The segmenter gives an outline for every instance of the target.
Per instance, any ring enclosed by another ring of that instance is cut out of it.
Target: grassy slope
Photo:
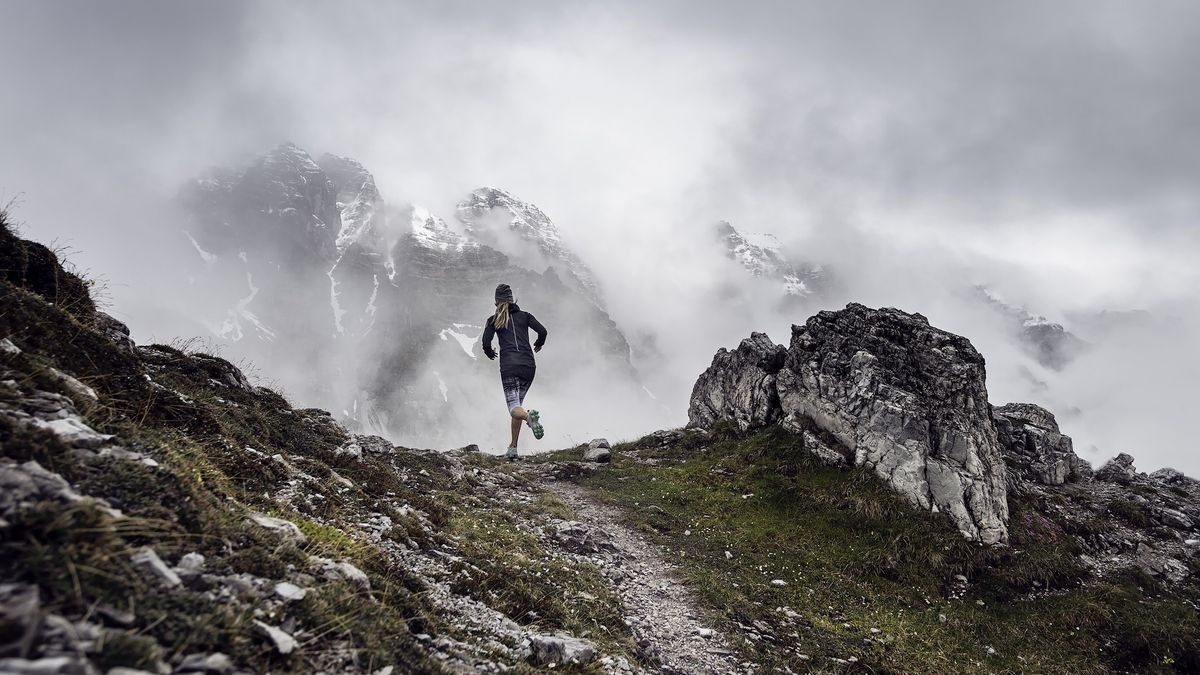
[[[498,608],[520,623],[545,631],[591,632],[611,654],[631,654],[628,637],[614,620],[614,604],[594,568],[562,561],[520,528],[516,514],[505,511],[472,475],[456,478],[450,462],[437,455],[407,451],[358,459],[335,452],[347,435],[321,411],[294,410],[280,394],[264,389],[249,390],[217,384],[225,364],[212,357],[159,346],[152,366],[100,335],[84,283],[62,270],[50,251],[16,238],[0,217],[0,337],[9,337],[25,352],[15,357],[0,355],[0,379],[14,379],[25,392],[39,389],[71,396],[48,369],[67,371],[96,390],[101,401],[74,400],[87,422],[102,433],[116,434],[121,444],[155,459],[162,467],[75,454],[49,432],[28,430],[0,420],[0,457],[21,462],[31,459],[64,476],[82,494],[104,498],[128,517],[116,521],[94,505],[40,502],[21,512],[0,534],[0,580],[37,583],[46,609],[78,620],[102,605],[134,613],[138,620],[129,631],[110,630],[101,641],[98,665],[143,667],[191,653],[221,651],[252,671],[309,671],[318,665],[370,670],[394,664],[399,672],[438,671],[414,637],[421,633],[467,638],[425,601],[420,580],[396,564],[354,524],[374,512],[384,512],[395,524],[385,538],[455,552],[465,572],[457,590]],[[257,617],[263,603],[250,596],[237,603],[211,600],[193,589],[164,593],[137,573],[128,557],[146,545],[170,563],[192,551],[208,556],[208,571],[218,574],[246,573],[272,580],[292,579],[314,555],[349,560],[369,574],[371,591],[360,590],[343,581],[317,580],[305,600]],[[288,657],[279,656],[250,630],[254,617],[275,624],[293,618],[302,649]],[[302,546],[286,543],[245,521],[251,509],[296,521],[309,540]],[[310,499],[281,499],[298,479]],[[397,503],[417,509],[419,516],[394,507]],[[582,593],[596,601],[570,602]],[[534,670],[526,664],[515,664],[518,673]]]
[[[673,447],[640,449],[639,456],[658,461],[653,466],[622,456],[640,443],[618,445],[611,468],[576,478],[598,496],[626,509],[628,520],[675,555],[687,582],[731,633],[748,634],[747,628],[766,637],[741,644],[747,656],[769,667],[826,668],[883,672],[986,673],[1007,672],[1196,672],[1200,667],[1200,619],[1191,604],[1135,574],[1083,588],[1077,581],[1084,575],[1072,555],[1077,550],[1059,526],[1025,503],[1013,503],[1013,548],[996,552],[964,542],[945,519],[915,511],[873,476],[859,470],[843,472],[818,465],[806,455],[795,437],[776,429],[745,438],[720,430],[708,439],[692,435]],[[970,587],[953,581],[957,573],[970,578]],[[1179,589],[1194,600],[1200,588]],[[573,458],[579,450],[560,453],[558,459]],[[841,664],[823,657],[857,661]]]

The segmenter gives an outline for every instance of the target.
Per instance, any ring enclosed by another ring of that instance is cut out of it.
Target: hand
[[[533,348],[533,350],[535,353],[540,352],[541,348],[541,346],[536,346],[536,344]]]
[[[490,359],[488,360],[494,360],[497,358],[496,357],[495,353],[489,353],[485,355]]]

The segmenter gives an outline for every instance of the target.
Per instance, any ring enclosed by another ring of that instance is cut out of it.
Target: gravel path
[[[689,591],[673,577],[675,566],[668,561],[660,548],[623,524],[618,508],[599,503],[590,497],[584,489],[570,482],[556,480],[543,475],[539,479],[543,487],[563,499],[573,510],[578,521],[602,546],[589,556],[606,574],[623,600],[629,624],[643,654],[656,659],[665,673],[734,673],[753,672],[749,664],[741,664],[724,636],[705,622]]]

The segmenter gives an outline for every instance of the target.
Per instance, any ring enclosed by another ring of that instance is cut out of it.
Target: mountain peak
[[[506,190],[493,187],[482,187],[475,190],[457,205],[456,214],[467,234],[515,259],[531,269],[540,269],[557,264],[565,269],[568,276],[597,306],[601,305],[599,286],[594,275],[577,255],[563,244],[557,225],[537,206],[519,199]]]
[[[811,296],[824,273],[821,267],[801,267],[788,260],[781,251],[781,245],[775,236],[767,233],[745,234],[739,232],[729,221],[721,220],[714,225],[714,232],[719,241],[724,245],[728,256],[742,265],[752,276],[778,280],[782,282],[784,294],[788,296]]]
[[[352,243],[358,243],[370,250],[380,250],[384,244],[381,210],[383,200],[376,186],[374,178],[358,161],[326,152],[317,163],[326,174],[336,191],[336,200],[341,216],[341,224],[336,243],[339,253],[344,252]]]

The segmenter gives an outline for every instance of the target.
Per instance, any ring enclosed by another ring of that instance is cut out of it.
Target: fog
[[[992,403],[1022,400],[1047,405],[1092,464],[1128,450],[1143,471],[1167,465],[1200,475],[1200,454],[1187,417],[1200,403],[1200,357],[1193,348],[1200,333],[1200,192],[1200,92],[1191,81],[1200,63],[1200,7],[1186,2],[1021,2],[970,6],[933,2],[385,3],[213,2],[209,3],[4,1],[0,48],[5,100],[0,107],[0,199],[12,199],[27,236],[72,246],[74,263],[104,278],[111,312],[130,324],[138,341],[169,341],[195,319],[162,282],[196,253],[181,241],[172,202],[182,182],[215,164],[238,164],[284,140],[358,159],[371,171],[388,203],[416,202],[449,219],[460,197],[480,185],[496,185],[543,208],[602,284],[606,309],[644,357],[637,365],[658,401],[635,415],[592,401],[563,410],[563,441],[683,424],[691,383],[716,351],[759,329],[786,344],[791,324],[849,301],[901,307],[971,339],[987,359]],[[751,278],[712,246],[711,225],[722,218],[744,232],[772,232],[792,258],[826,265],[832,288],[809,306],[781,311],[772,283]],[[1093,346],[1060,372],[1033,364],[1002,320],[969,293],[976,284],[1066,327]]]

